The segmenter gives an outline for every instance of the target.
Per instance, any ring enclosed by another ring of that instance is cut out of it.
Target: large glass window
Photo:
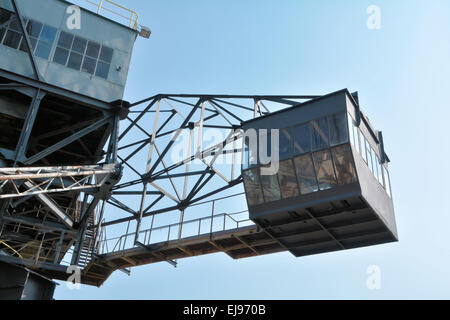
[[[320,190],[326,190],[337,186],[337,182],[333,165],[331,153],[328,149],[323,151],[313,153],[314,166],[317,174],[317,178]]]
[[[281,198],[280,187],[278,182],[277,175],[265,175],[261,174],[260,176],[265,202],[271,202],[282,199]]]
[[[329,128],[330,134],[330,142],[331,146],[342,144],[348,142],[348,133],[347,124],[346,113],[338,113],[340,114],[335,114],[328,117]]]
[[[48,60],[56,37],[57,29],[48,25],[32,20],[24,18],[25,29],[29,37],[31,48],[33,54],[44,59]],[[18,49],[25,52],[27,51],[26,40],[21,31],[19,22],[15,16],[7,11],[0,8],[1,21],[0,24],[4,24],[4,27],[0,29],[0,42],[4,45],[14,49]]]
[[[246,192],[248,203],[251,206],[258,205],[264,203],[263,195],[259,179],[258,170],[259,169],[255,168],[247,171],[243,171],[244,187]]]
[[[292,141],[292,129],[290,128],[286,128],[288,129],[284,129],[280,130],[279,143],[279,155],[280,159],[284,159],[292,156],[292,147],[293,146]]]
[[[355,134],[353,121],[352,117],[348,114],[347,116],[348,122],[349,135],[349,139],[352,145],[356,147],[355,138]]]
[[[60,34],[56,50],[53,58],[53,62],[63,65],[75,70],[80,71],[106,79],[108,78],[111,63],[113,54],[113,50],[94,41],[87,40],[63,31]]]
[[[324,149],[328,147],[329,145],[329,134],[328,123],[327,118],[323,118],[315,120],[311,121],[312,127],[312,151],[314,151]]]
[[[292,160],[287,160],[279,162],[279,168],[278,175],[281,191],[283,198],[289,198],[299,196],[299,189],[297,184],[297,180],[293,165]]]
[[[318,186],[315,172],[314,168],[311,154],[305,154],[294,159],[295,166],[298,182],[300,189],[301,194],[307,194],[318,191]]]
[[[336,170],[337,178],[339,184],[342,185],[353,183],[357,181],[356,171],[354,165],[350,145],[346,144],[332,148],[332,152],[333,158]]]
[[[381,162],[380,160],[377,155],[376,159],[377,173],[377,179],[382,186],[383,184],[383,175],[382,173]]]
[[[311,142],[311,135],[310,137],[311,128],[310,123],[308,123],[295,127],[294,129],[294,133],[295,137],[294,142],[294,154],[296,155],[303,154],[309,152],[310,152],[311,148],[310,146]]]

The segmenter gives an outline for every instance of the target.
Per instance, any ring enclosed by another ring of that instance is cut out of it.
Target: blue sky
[[[389,1],[277,0],[154,0],[150,1],[122,0],[123,4],[138,11],[141,23],[151,28],[153,33],[149,40],[138,38],[135,48],[124,99],[135,101],[159,93],[297,94],[324,94],[344,88],[359,92],[361,105],[375,127],[383,131],[386,151],[391,159],[391,177],[400,243],[297,258],[285,253],[235,261],[222,253],[182,260],[176,269],[165,263],[134,268],[130,277],[118,271],[100,289],[82,286],[81,290],[70,290],[62,283],[56,291],[55,299],[392,299],[450,299],[450,231],[450,212],[448,205],[450,170],[445,166],[450,155],[448,140],[450,53],[450,3],[445,0],[420,1],[408,0]],[[381,290],[368,290],[366,286],[366,268],[375,264],[381,268]],[[366,10],[371,4],[381,7],[381,30],[369,30],[365,24],[368,17]]]

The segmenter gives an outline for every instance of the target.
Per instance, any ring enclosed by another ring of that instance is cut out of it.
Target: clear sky
[[[450,154],[448,127],[450,82],[450,1],[378,0],[309,0],[120,0],[139,13],[142,24],[151,28],[153,33],[149,40],[139,38],[136,44],[124,99],[135,101],[159,93],[297,94],[325,94],[344,88],[359,92],[361,105],[375,127],[383,131],[386,151],[391,160],[390,170],[400,242],[391,244],[298,258],[286,253],[234,261],[223,253],[181,260],[177,269],[163,263],[134,268],[130,277],[118,271],[100,289],[84,286],[79,290],[68,290],[63,282],[56,291],[55,299],[383,299],[450,298],[450,211],[448,206],[450,170],[446,167]],[[375,264],[381,269],[381,290],[368,290],[366,268]],[[381,30],[367,29],[367,9],[372,4],[381,8]]]

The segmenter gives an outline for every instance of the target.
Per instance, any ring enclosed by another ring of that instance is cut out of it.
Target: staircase
[[[95,220],[94,211],[89,215],[87,223],[87,227],[81,248],[80,252],[80,256],[79,261],[77,266],[83,269],[91,262],[95,244],[96,236],[96,231],[90,227],[95,226]]]

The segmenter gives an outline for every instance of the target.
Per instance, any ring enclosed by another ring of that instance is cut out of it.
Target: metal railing
[[[243,213],[248,211],[239,212],[230,214],[223,213],[195,219],[158,227],[154,227],[149,229],[140,231],[138,241],[143,244],[148,245],[172,241],[181,241],[187,238],[209,234],[222,231],[229,231],[238,229],[242,227],[249,226],[254,224],[250,219],[238,220],[232,216]],[[132,233],[127,233],[119,237],[108,239],[105,238],[99,241],[98,246],[100,254],[107,254],[125,250],[135,247],[134,243],[136,232]]]
[[[129,22],[128,26],[133,29],[137,31],[138,25],[139,15],[134,11],[121,5],[109,0],[100,0],[97,2],[90,0],[84,0],[84,1],[96,7],[97,14],[102,14],[102,11],[105,11],[121,18],[125,19]],[[104,6],[106,3],[110,4],[112,8]],[[123,13],[127,11],[127,14]]]

